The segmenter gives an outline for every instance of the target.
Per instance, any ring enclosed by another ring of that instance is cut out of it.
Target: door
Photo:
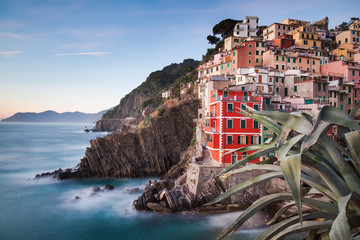
[[[231,158],[231,162],[232,164],[236,163],[237,159],[237,156],[234,154],[232,154]]]

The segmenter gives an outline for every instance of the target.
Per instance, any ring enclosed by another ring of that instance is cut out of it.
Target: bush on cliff
[[[274,216],[270,223],[277,222],[259,235],[256,239],[282,239],[289,235],[300,232],[311,231],[306,239],[321,239],[328,234],[331,239],[351,239],[360,234],[360,132],[360,126],[357,120],[359,117],[360,103],[359,101],[349,116],[337,108],[324,105],[316,119],[307,113],[295,112],[291,113],[271,112],[270,111],[260,112],[250,108],[246,111],[239,109],[241,114],[250,117],[259,122],[274,132],[273,138],[266,144],[252,145],[236,150],[243,152],[253,150],[257,151],[229,167],[217,176],[246,172],[254,169],[267,170],[265,174],[239,184],[208,204],[213,204],[221,201],[240,191],[273,178],[285,178],[292,192],[273,194],[260,198],[241,214],[239,218],[220,235],[218,239],[223,239],[237,230],[243,223],[257,212],[275,202],[282,201],[286,203]],[[336,127],[344,139],[343,145],[330,138],[327,133],[331,127]],[[276,158],[269,159],[255,164],[243,166],[247,163],[261,156],[270,154],[275,153]],[[280,220],[281,215],[293,206],[297,206],[297,215]],[[306,195],[302,189],[302,183],[310,186],[311,190]],[[302,206],[303,204],[313,210],[304,212]],[[281,166],[271,164],[277,159]]]

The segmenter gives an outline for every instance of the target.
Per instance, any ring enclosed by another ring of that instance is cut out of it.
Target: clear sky
[[[360,0],[304,0],[300,1],[284,0],[275,1],[261,0],[222,0],[218,1],[208,0],[193,1],[151,0],[133,1],[111,0],[0,0],[0,119],[8,117],[17,112],[39,112],[47,110],[54,110],[58,112],[79,111],[91,113],[100,111],[117,105],[120,99],[146,79],[150,73],[172,63],[179,62],[186,58],[200,59],[209,46],[205,37],[211,33],[214,25],[225,18],[242,19],[246,16],[259,16],[259,25],[269,25],[274,22],[281,22],[285,17],[311,21],[320,20],[328,15],[332,27],[344,21],[349,21],[351,17],[360,17]]]

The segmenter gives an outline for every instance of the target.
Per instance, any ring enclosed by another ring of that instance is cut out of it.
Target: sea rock
[[[91,186],[90,193],[95,193],[103,191],[99,186],[93,186],[92,188]]]
[[[105,186],[104,184],[104,189],[109,190],[114,190],[115,187],[113,185],[107,184]]]
[[[80,200],[81,198],[82,197],[76,196],[75,196],[73,200]]]
[[[152,202],[150,202],[146,204],[147,207],[155,212],[162,213],[172,213],[171,209],[168,208],[163,206],[158,203]]]

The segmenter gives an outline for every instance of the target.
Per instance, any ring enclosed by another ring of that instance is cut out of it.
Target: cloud
[[[20,54],[23,52],[21,51],[3,51],[5,52],[0,52],[0,55],[2,55],[7,58],[11,57],[15,55]]]
[[[29,39],[29,37],[25,36],[25,35],[13,33],[7,32],[0,32],[0,38],[1,36],[3,37],[7,37],[19,39]]]
[[[57,56],[65,56],[80,55],[89,55],[98,56],[108,54],[111,52],[83,52],[81,53],[64,53],[54,54]]]

